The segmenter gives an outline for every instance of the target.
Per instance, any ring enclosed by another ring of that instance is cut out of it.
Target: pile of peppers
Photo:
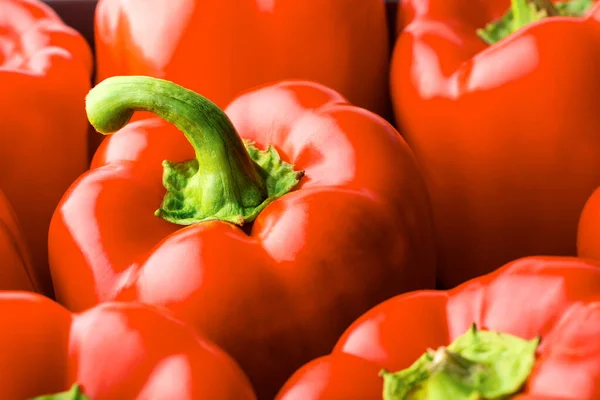
[[[15,400],[600,400],[600,112],[600,5],[594,0],[235,0],[98,0],[92,27],[70,27],[53,8],[52,0],[0,0],[0,373],[0,399]]]

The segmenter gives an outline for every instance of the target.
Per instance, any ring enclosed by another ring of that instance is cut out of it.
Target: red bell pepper
[[[0,5],[0,111],[0,185],[14,208],[31,251],[36,274],[39,278],[40,290],[46,294],[51,294],[52,290],[47,258],[47,235],[51,216],[65,190],[88,166],[86,134],[88,130],[84,107],[84,98],[90,87],[92,60],[90,49],[81,35],[65,25],[47,5],[38,0],[3,0]]]
[[[574,255],[578,216],[585,200],[600,183],[600,124],[595,107],[599,100],[600,71],[600,6],[594,6],[584,17],[580,17],[594,2],[590,0],[579,0],[553,5],[547,0],[407,0],[400,3],[399,24],[403,28],[395,47],[391,70],[392,95],[396,117],[405,138],[424,168],[431,194],[439,244],[439,279],[444,289],[488,272],[513,259],[534,254]],[[511,12],[501,18],[511,4]],[[564,17],[544,17],[558,13]]]
[[[388,79],[389,69],[389,44],[384,0],[338,0],[316,1],[297,0],[275,1],[131,0],[99,0],[95,16],[95,42],[97,53],[97,82],[116,75],[147,75],[170,80],[205,96],[222,108],[242,92],[256,86],[285,79],[304,79],[318,82],[338,91],[353,103],[379,113],[389,113]]]
[[[143,120],[129,125],[106,140],[94,160],[94,167],[70,188],[55,213],[49,233],[51,268],[58,300],[74,311],[111,299],[135,300],[167,307],[229,352],[249,375],[261,397],[270,398],[291,372],[310,358],[326,352],[350,322],[378,302],[407,290],[434,286],[435,261],[431,218],[426,187],[411,151],[389,123],[367,111],[350,105],[337,93],[316,83],[289,82],[261,88],[238,97],[226,110],[227,115],[207,99],[170,82],[147,77],[113,77],[97,85],[86,98],[89,120],[102,133],[118,131],[136,110],[151,111],[173,123],[180,131],[160,120]]]
[[[600,265],[575,258],[547,257],[528,257],[513,262],[490,274],[470,281],[450,291],[419,291],[398,296],[375,307],[355,321],[341,337],[331,354],[312,361],[297,371],[284,386],[278,396],[278,400],[382,399],[387,400],[448,400],[516,398],[521,399],[594,400],[600,397]]]
[[[0,387],[0,399],[15,399],[56,400],[64,399],[91,400],[137,399],[220,400],[255,400],[251,386],[241,370],[229,356],[169,314],[149,306],[130,303],[106,303],[79,314],[73,314],[48,298],[32,293],[4,291],[0,295],[0,369],[2,376]]]
[[[35,271],[32,266],[31,257],[21,230],[13,210],[8,201],[0,189],[0,290],[15,290],[40,291],[40,285]]]

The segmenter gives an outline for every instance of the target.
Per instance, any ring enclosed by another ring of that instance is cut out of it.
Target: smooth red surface
[[[350,322],[378,302],[408,290],[433,287],[435,260],[431,217],[425,185],[411,151],[394,128],[378,116],[348,104],[339,94],[322,86],[305,82],[286,82],[252,91],[236,99],[226,110],[241,136],[256,142],[261,149],[272,144],[284,159],[306,173],[296,190],[272,202],[258,217],[248,234],[239,228],[223,222],[205,222],[186,227],[174,225],[154,216],[165,192],[161,182],[163,160],[183,161],[195,155],[180,131],[156,118],[132,123],[105,140],[94,159],[92,170],[81,177],[68,191],[54,216],[50,230],[50,260],[58,301],[75,311],[113,298],[142,301],[167,307],[229,352],[249,375],[261,397],[270,398],[294,369],[311,358],[327,352]]]
[[[252,400],[256,398],[247,379],[237,365],[221,350],[196,334],[188,327],[171,316],[152,307],[128,303],[106,303],[79,314],[74,314],[47,298],[31,293],[7,291],[0,293],[0,371],[2,378],[0,385],[0,397],[4,399],[24,399],[66,391],[75,383],[80,384],[84,394],[94,400],[134,399],[223,400]]]
[[[92,61],[90,50],[85,41],[76,31],[64,25],[50,8],[38,0],[3,0],[0,7],[0,109],[0,186],[16,211],[32,254],[33,262],[43,293],[50,294],[52,290],[47,259],[47,235],[51,216],[63,193],[68,187],[87,167],[87,124],[84,106],[84,97],[89,90]]]
[[[36,272],[32,267],[31,256],[27,247],[24,237],[13,210],[8,201],[0,189],[0,290],[15,290],[36,291],[40,291],[40,286]]]
[[[541,343],[538,348],[536,365],[519,400],[595,400],[600,398],[600,287],[600,265],[577,258],[545,257],[528,257],[513,262],[491,274],[470,281],[450,291],[422,291],[400,295],[373,308],[354,322],[342,336],[331,354],[306,364],[291,377],[277,396],[277,400],[334,400],[343,399],[380,400],[383,387],[382,379],[377,376],[379,370],[398,371],[409,366],[428,349],[447,345],[467,331],[473,322],[481,329],[496,330],[528,339],[541,335]]]
[[[340,92],[354,104],[387,115],[390,109],[388,92],[389,46],[384,0],[337,0],[317,1],[295,0],[245,0],[225,1],[201,0],[99,0],[95,17],[95,37],[97,57],[97,82],[114,75],[147,75],[167,79],[198,92],[223,108],[242,92],[257,86],[285,79],[304,79],[318,82]]]
[[[524,28],[490,47],[476,36],[476,30],[503,14],[510,6],[509,0],[405,0],[399,9],[399,26],[405,27],[395,46],[391,70],[391,84],[395,113],[401,131],[423,167],[431,193],[439,245],[439,281],[447,288],[496,268],[513,259],[536,254],[576,255],[577,220],[585,201],[600,183],[600,123],[597,110],[600,82],[600,26],[595,18],[600,14],[600,5],[594,7],[590,18],[549,18]]]

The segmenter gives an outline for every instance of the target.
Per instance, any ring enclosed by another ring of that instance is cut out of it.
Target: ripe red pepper
[[[350,105],[337,93],[318,84],[291,81],[261,88],[238,97],[226,110],[227,115],[207,99],[170,82],[146,77],[113,77],[97,85],[86,98],[89,120],[101,132],[115,132],[125,125],[135,109],[151,111],[173,123],[182,132],[160,120],[143,120],[130,124],[106,140],[95,159],[93,168],[70,188],[55,213],[49,233],[51,268],[58,301],[75,311],[111,299],[134,300],[167,307],[229,352],[249,375],[261,397],[270,398],[294,369],[314,356],[325,353],[350,322],[378,302],[404,291],[433,286],[435,263],[432,226],[426,188],[411,151],[389,123],[367,111]]]
[[[0,290],[13,290],[40,291],[40,286],[35,271],[32,266],[31,257],[19,224],[12,208],[1,190],[0,191]]]
[[[578,217],[585,200],[600,183],[600,124],[595,107],[599,100],[600,39],[599,28],[600,6],[594,6],[585,18],[543,16],[555,14],[580,16],[593,4],[593,0],[577,0],[552,6],[548,0],[496,0],[484,1],[462,0],[407,0],[400,3],[399,24],[403,29],[396,44],[392,60],[391,81],[394,110],[404,136],[423,166],[430,189],[439,243],[439,281],[447,288],[490,271],[513,259],[534,254],[574,255]],[[512,4],[513,11],[496,24],[485,25],[502,16]]]
[[[0,294],[0,369],[2,376],[0,387],[0,399],[15,399],[56,400],[62,399],[93,400],[135,399],[221,400],[254,400],[255,396],[247,379],[232,359],[210,342],[194,333],[192,329],[170,315],[153,307],[130,303],[106,303],[79,314],[74,314],[46,297],[32,293],[5,291]]]
[[[593,400],[600,398],[600,271],[600,265],[577,258],[547,257],[528,257],[513,262],[490,274],[470,281],[450,291],[420,291],[397,296],[375,307],[355,321],[341,337],[331,354],[317,359],[300,368],[284,386],[278,396],[278,400],[382,399],[387,400],[447,400],[514,398],[522,399]]]
[[[317,1],[295,0],[210,1],[196,0],[99,0],[95,16],[95,40],[97,56],[97,82],[116,75],[146,75],[167,79],[201,94],[223,108],[242,92],[256,86],[285,79],[305,79],[321,83],[338,91],[353,104],[381,113],[389,113],[388,79],[389,69],[389,45],[384,1],[380,0],[337,0]]]
[[[84,98],[90,87],[92,60],[90,49],[81,35],[65,25],[48,6],[37,0],[3,0],[0,6],[0,108],[0,186],[11,203],[21,223],[26,239],[31,250],[36,274],[39,278],[40,290],[46,294],[51,294],[52,290],[47,259],[47,235],[51,216],[63,193],[68,187],[87,167],[87,124],[84,107]]]

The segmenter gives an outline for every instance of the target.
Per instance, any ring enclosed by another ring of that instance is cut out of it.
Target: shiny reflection
[[[152,65],[154,70],[163,72],[172,59],[193,15],[197,2],[193,0],[142,0],[144,5],[140,8],[140,1],[121,1],[121,5],[124,9],[122,14],[113,14],[123,18],[123,22],[129,29],[131,38],[145,38],[136,42],[136,46],[144,59]],[[112,22],[117,26],[118,20],[116,19]],[[128,18],[129,14],[136,18]],[[148,25],[152,25],[152,29],[148,29]]]
[[[175,386],[177,394],[181,398],[192,399],[194,394],[193,392],[194,382],[192,381],[193,373],[190,363],[189,357],[184,354],[175,354],[162,359],[154,367],[150,373],[145,385],[141,390],[138,398],[142,399],[161,398],[168,399],[173,393]],[[205,385],[210,385],[215,383],[208,382],[204,382]]]
[[[472,60],[472,67],[465,84],[465,90],[470,92],[492,90],[522,78],[533,73],[535,69],[539,67],[540,61],[540,56],[538,52],[538,43],[533,35],[528,34],[516,37],[508,43],[500,43],[495,47],[491,47],[489,50],[479,54]],[[507,47],[503,44],[510,45],[510,56],[507,58]]]
[[[182,230],[166,239],[150,256],[136,278],[136,285],[140,287],[151,287],[152,301],[158,304],[180,303],[204,286],[207,270],[202,264],[202,255],[205,250],[201,241],[195,241],[194,245],[190,245],[190,235],[186,235],[186,231]],[[176,260],[183,255],[184,259],[180,261],[168,262],[162,260]],[[194,227],[185,229],[191,233]],[[176,292],[172,288],[177,288]]]
[[[293,201],[294,205],[288,208],[284,211],[276,218],[266,218],[267,223],[262,225],[258,234],[270,256],[276,263],[292,262],[298,258],[298,255],[305,247],[306,238],[304,233],[309,222],[309,206],[300,199],[297,201]],[[293,193],[286,198],[286,202],[291,202],[296,196]],[[279,208],[276,204],[272,206]],[[271,210],[270,212],[276,212],[280,210],[275,211]]]
[[[340,126],[335,117],[325,114],[310,113],[296,123],[289,134],[288,140],[297,143],[302,143],[302,147],[297,150],[298,165],[303,165],[310,182],[303,183],[304,188],[328,186],[339,186],[351,183],[356,171],[356,147],[347,133]],[[335,151],[326,151],[326,149],[335,149]]]
[[[258,8],[261,12],[270,13],[274,11],[276,3],[277,0],[256,0],[256,5],[257,3]]]
[[[119,312],[108,305],[108,309],[93,309],[89,312],[77,316],[71,330],[70,351],[77,355],[77,370],[78,376],[91,382],[86,382],[86,392],[91,393],[101,393],[106,391],[104,382],[121,382],[124,378],[139,375],[140,364],[146,354],[152,350],[148,348],[148,339],[150,326],[140,329],[139,318],[140,313],[137,313],[138,321],[126,313]],[[102,380],[88,378],[102,375]]]

